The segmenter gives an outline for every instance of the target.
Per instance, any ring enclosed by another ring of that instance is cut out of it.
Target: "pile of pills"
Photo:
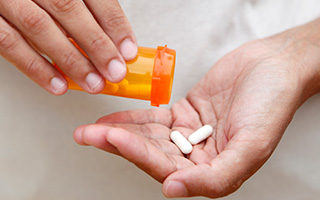
[[[208,125],[205,125],[203,126],[194,132],[190,135],[189,136],[187,140],[179,131],[173,131],[170,135],[171,140],[174,142],[181,151],[182,153],[187,154],[191,153],[193,148],[192,145],[195,145],[201,142],[211,136],[213,132],[213,130],[212,126]]]

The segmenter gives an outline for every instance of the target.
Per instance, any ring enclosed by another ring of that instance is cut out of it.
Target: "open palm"
[[[168,197],[193,196],[221,197],[230,194],[239,188],[241,184],[260,168],[273,152],[297,109],[305,100],[299,72],[299,65],[279,48],[275,48],[263,41],[254,41],[246,44],[225,56],[215,64],[200,82],[188,93],[187,97],[174,104],[171,109],[158,108],[149,110],[133,110],[115,113],[103,117],[94,124],[81,126],[75,130],[74,137],[77,143],[84,145],[91,145],[101,149],[121,156],[138,166],[138,167],[163,184],[163,193]],[[184,156],[177,147],[170,140],[169,135],[174,130],[178,130],[186,137],[194,131],[205,124],[209,124],[215,129],[214,134],[205,141],[195,146],[190,154]]]

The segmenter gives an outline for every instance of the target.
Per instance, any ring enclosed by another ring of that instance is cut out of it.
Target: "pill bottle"
[[[118,83],[112,83],[106,80],[105,87],[101,93],[104,94],[150,101],[152,106],[158,106],[162,104],[168,104],[170,100],[174,75],[176,51],[165,46],[159,46],[156,48],[138,47],[138,52],[136,58],[130,61],[126,62],[127,69],[127,73],[124,79]],[[63,74],[68,83],[69,89],[82,91],[84,90],[63,73],[58,66],[53,63],[56,68]],[[85,54],[75,42],[71,40],[72,43],[85,55]]]

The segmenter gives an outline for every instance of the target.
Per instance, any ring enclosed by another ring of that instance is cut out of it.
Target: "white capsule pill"
[[[212,135],[213,131],[213,130],[212,126],[208,125],[204,125],[204,126],[200,128],[190,135],[189,135],[188,139],[191,144],[195,145],[199,143],[207,138],[211,135]]]
[[[193,148],[189,141],[178,131],[173,131],[170,135],[171,140],[174,142],[181,151],[182,153],[187,154],[191,153],[191,152]]]

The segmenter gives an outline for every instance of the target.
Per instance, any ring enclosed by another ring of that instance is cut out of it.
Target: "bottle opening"
[[[167,46],[163,47],[159,46],[157,49],[154,66],[152,78],[151,99],[150,98],[152,107],[153,106],[157,106],[157,107],[162,104],[168,104],[170,100],[171,96],[172,86],[173,82],[175,65],[176,51],[167,47]]]

